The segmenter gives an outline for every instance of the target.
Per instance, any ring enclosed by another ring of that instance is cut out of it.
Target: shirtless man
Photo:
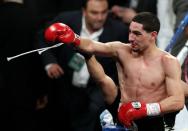
[[[115,100],[118,94],[118,89],[119,89],[115,84],[113,80],[107,75],[106,75],[102,66],[96,59],[94,56],[92,56],[90,57],[85,59],[86,61],[87,67],[90,74],[92,78],[96,81],[98,85],[100,85],[101,88],[104,96],[105,102],[109,105],[111,105]],[[188,84],[183,81],[181,81],[181,85],[183,88],[184,91],[184,95],[187,99],[188,95]]]
[[[73,32],[71,28],[64,24],[60,23],[56,23],[47,28],[45,32],[45,40],[52,42],[62,42],[67,44],[72,43],[79,49],[84,52],[92,54],[99,55],[107,57],[113,57],[117,62],[117,66],[119,79],[119,83],[121,95],[121,100],[120,105],[118,111],[118,118],[120,123],[127,127],[130,127],[133,121],[136,121],[139,130],[144,131],[148,130],[153,131],[164,131],[163,117],[159,117],[164,114],[180,110],[183,108],[185,99],[184,98],[184,92],[181,86],[181,68],[179,63],[177,59],[168,53],[159,49],[156,45],[156,41],[157,35],[159,31],[160,25],[158,18],[154,15],[147,12],[143,12],[136,15],[130,24],[129,31],[129,38],[130,44],[125,44],[117,41],[115,42],[110,42],[106,43],[96,42],[85,38],[81,38]]]
[[[86,58],[86,62],[90,76],[98,83],[101,88],[106,102],[110,107],[110,111],[112,107],[112,112],[110,113],[114,113],[113,110],[114,109],[118,109],[118,103],[116,102],[119,102],[119,97],[118,93],[119,88],[118,88],[110,77],[106,75],[103,69],[103,68],[100,63],[96,60],[94,56],[91,56],[93,57]],[[175,122],[175,117],[178,112],[173,112],[175,113],[170,113],[164,116],[164,121],[168,127],[172,129],[174,126],[174,124],[171,124]],[[181,81],[181,84],[184,90],[185,99],[186,98],[188,98],[188,84],[183,81]],[[114,115],[112,116],[116,118],[116,114],[112,114]],[[115,121],[116,123],[116,119],[114,119]]]

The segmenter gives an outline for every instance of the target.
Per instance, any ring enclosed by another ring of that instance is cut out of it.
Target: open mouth
[[[133,42],[131,44],[132,48],[138,47],[137,46],[137,44]]]

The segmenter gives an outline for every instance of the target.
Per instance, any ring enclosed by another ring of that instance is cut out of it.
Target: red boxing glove
[[[73,44],[78,46],[80,44],[80,40],[78,35],[76,35],[70,27],[62,23],[54,23],[45,30],[45,40],[49,42],[60,42],[70,44],[68,43],[73,43]]]
[[[147,116],[155,116],[160,115],[161,112],[160,105],[159,103],[151,103],[147,104],[143,102],[128,102],[130,103],[123,104],[119,107],[118,116],[119,122],[126,126],[127,128],[131,127],[133,121]]]

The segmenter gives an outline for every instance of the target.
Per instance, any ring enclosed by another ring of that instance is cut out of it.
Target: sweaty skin
[[[152,102],[156,102],[160,103],[162,113],[167,113],[182,109],[184,104],[184,96],[183,89],[181,85],[181,70],[180,65],[177,59],[168,53],[163,51],[156,47],[155,41],[156,39],[157,33],[155,32],[148,33],[143,29],[143,25],[139,23],[135,22],[131,22],[129,29],[130,31],[129,35],[129,39],[130,43],[126,44],[119,42],[111,42],[103,44],[103,43],[92,41],[88,39],[81,38],[81,43],[78,47],[80,50],[97,55],[112,57],[117,60],[117,65],[119,80],[121,95],[121,102],[126,103],[130,101],[143,101],[148,103]]]
[[[148,103],[153,102],[158,102],[168,97],[165,81],[165,80],[169,80],[164,76],[168,74],[166,73],[172,73],[167,71],[168,68],[176,68],[174,67],[166,67],[168,66],[170,62],[174,64],[178,65],[178,63],[174,58],[170,56],[166,53],[158,49],[154,50],[156,51],[148,57],[140,56],[136,53],[134,52],[130,53],[128,53],[132,51],[130,47],[126,47],[123,49],[123,46],[120,51],[122,55],[120,56],[120,60],[117,64],[117,67],[119,76],[121,95],[121,102],[126,102],[138,100],[140,101],[144,101]],[[128,62],[127,62],[123,59],[123,55],[125,58],[125,55]],[[175,84],[178,84],[178,80],[177,78],[177,83]],[[172,79],[176,80],[175,78]]]
[[[149,105],[143,110],[138,111],[141,114],[133,115],[135,119],[139,119],[144,115],[152,115],[159,114],[168,113],[176,111],[183,109],[185,100],[184,95],[184,91],[182,87],[181,74],[181,68],[178,59],[167,52],[163,51],[156,46],[156,42],[157,36],[159,30],[160,24],[156,17],[147,13],[139,13],[133,20],[130,24],[129,29],[129,42],[131,43],[126,44],[118,41],[105,43],[99,42],[94,41],[86,38],[76,37],[75,33],[66,25],[59,23],[52,25],[53,29],[48,27],[46,34],[51,34],[47,35],[46,39],[53,41],[55,41],[51,38],[58,38],[58,42],[63,42],[68,44],[73,43],[79,50],[89,54],[111,57],[115,59],[116,61],[118,73],[120,90],[121,94],[121,102],[124,105],[130,105],[131,108],[130,102],[139,101],[143,103],[143,105]],[[155,20],[154,26],[148,24],[148,22],[154,22]],[[152,107],[154,106],[149,104],[153,102],[156,106]],[[121,108],[126,112],[125,108]],[[129,120],[127,124],[130,124]],[[148,19],[148,21],[143,19]],[[61,31],[59,35],[59,30]]]
[[[118,88],[110,77],[106,75],[100,63],[96,60],[95,56],[93,56],[89,58],[86,58],[86,62],[88,69],[89,72],[91,76],[100,86],[102,90],[104,97],[105,100],[109,105],[113,103],[115,100],[117,96]],[[185,98],[186,97],[188,97],[188,84],[186,83],[182,80],[181,81],[181,85],[184,91]]]

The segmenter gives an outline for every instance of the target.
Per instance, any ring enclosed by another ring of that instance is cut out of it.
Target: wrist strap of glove
[[[75,34],[74,44],[75,46],[79,46],[80,44],[80,39],[79,35]]]
[[[160,104],[158,103],[150,103],[146,104],[147,111],[147,115],[150,116],[155,116],[160,115],[161,111]]]

